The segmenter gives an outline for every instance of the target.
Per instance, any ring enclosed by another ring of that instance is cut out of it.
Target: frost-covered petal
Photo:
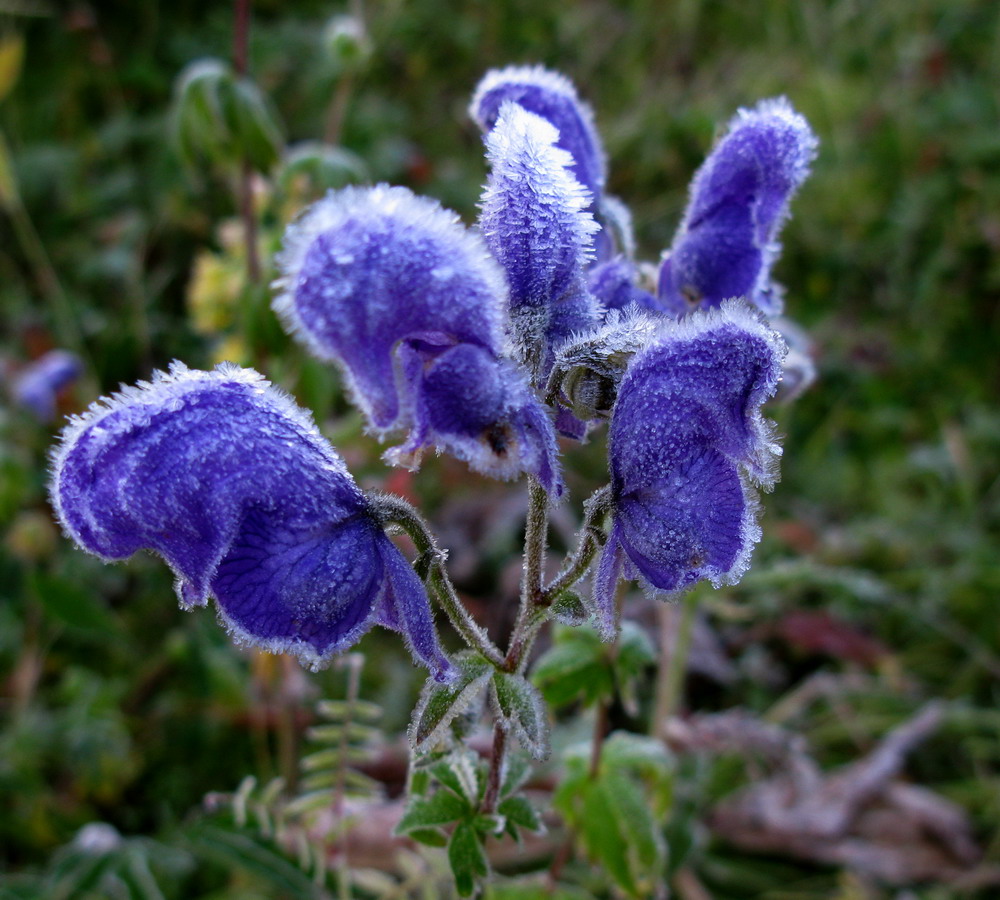
[[[489,71],[478,84],[468,113],[484,133],[492,132],[506,102],[512,102],[551,123],[558,133],[558,146],[569,154],[571,171],[576,180],[589,192],[592,199],[600,199],[606,181],[606,160],[590,107],[579,99],[575,87],[566,77],[540,66],[512,66]]]
[[[725,135],[700,168],[692,183],[688,207],[672,246],[661,267],[658,292],[661,302],[678,316],[693,308],[714,308],[728,298],[743,297],[768,314],[780,312],[781,292],[771,281],[771,270],[781,248],[776,238],[788,212],[790,198],[807,176],[818,142],[805,119],[795,112],[785,97],[760,102],[755,108],[739,110]]]
[[[523,431],[524,403],[538,403],[526,393],[525,377],[501,357],[507,299],[505,276],[480,237],[466,230],[452,213],[404,189],[382,185],[371,189],[348,189],[330,194],[290,228],[281,260],[283,292],[274,305],[283,320],[319,356],[339,363],[357,402],[377,432],[407,431],[406,442],[385,455],[391,463],[415,467],[426,447],[436,447],[466,460],[474,468],[493,477],[511,478],[525,472],[543,476],[551,491],[561,490],[553,456],[548,449],[555,441],[548,419],[529,416],[541,433]],[[493,440],[511,428],[525,432],[518,443]]]
[[[376,545],[383,562],[383,572],[385,577],[375,612],[375,620],[380,624],[402,635],[411,654],[423,661],[439,681],[448,680],[455,671],[439,646],[424,586],[411,567],[396,548],[383,534]]]
[[[491,251],[505,269],[509,285],[514,337],[526,359],[547,358],[551,349],[573,334],[596,326],[599,309],[587,287],[584,268],[594,256],[592,238],[598,226],[586,210],[590,197],[570,172],[571,157],[557,145],[558,132],[548,121],[514,104],[506,102],[486,140],[491,172],[481,203],[480,229]]]
[[[774,392],[780,377],[784,346],[780,338],[745,306],[729,302],[714,312],[697,314],[663,328],[659,335],[633,358],[619,388],[608,434],[613,513],[612,537],[644,583],[655,590],[678,591],[704,578],[717,585],[737,581],[749,564],[750,553],[760,534],[756,521],[757,499],[749,480],[768,486],[776,479],[779,449],[770,426],[761,416],[760,407]],[[606,620],[608,603],[613,601],[611,562],[607,560],[595,584],[594,603]],[[620,551],[606,547],[604,554]]]
[[[534,474],[549,493],[558,496],[562,491],[555,437],[551,421],[538,399],[525,383],[523,373],[508,360],[494,358],[486,350],[468,345],[459,345],[431,358],[413,348],[403,348],[404,368],[413,380],[416,396],[416,423],[407,445],[389,452],[390,461],[406,463],[406,454],[418,453],[421,446],[431,444],[441,447],[469,464],[471,468],[494,478],[514,479],[524,472]]]
[[[401,341],[421,339],[433,344],[469,343],[500,353],[503,336],[506,290],[503,275],[479,237],[463,228],[456,215],[404,188],[379,185],[373,188],[347,188],[332,193],[311,207],[286,233],[284,250],[277,259],[282,275],[274,308],[284,322],[317,356],[340,364],[357,403],[377,430],[408,425],[407,399],[397,384],[392,352]]]
[[[317,667],[359,638],[376,621],[376,608],[389,575],[387,560],[395,550],[377,524],[367,500],[307,414],[255,372],[225,364],[210,372],[198,372],[175,363],[170,372],[98,402],[69,425],[54,456],[51,498],[65,530],[81,547],[107,560],[122,559],[145,547],[163,556],[177,575],[177,592],[183,606],[201,605],[214,595],[222,618],[236,638],[274,652],[292,652],[305,663]],[[440,671],[440,652],[417,654],[433,671]]]

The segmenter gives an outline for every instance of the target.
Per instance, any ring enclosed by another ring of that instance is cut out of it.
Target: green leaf
[[[626,711],[633,716],[638,715],[639,710],[638,689],[642,676],[656,663],[657,655],[652,642],[644,630],[633,622],[623,621],[618,639],[617,651],[613,661],[613,671],[622,703]]]
[[[499,795],[501,799],[513,794],[523,786],[531,776],[533,770],[528,758],[523,754],[508,752]]]
[[[602,747],[600,768],[602,773],[627,772],[644,781],[647,802],[655,809],[664,811],[669,807],[672,789],[674,762],[673,758],[660,741],[650,737],[617,730],[606,739]]]
[[[634,897],[639,897],[629,862],[628,849],[604,785],[599,781],[585,783],[582,800],[583,811],[580,819],[581,835],[590,856],[600,861],[611,877],[625,892]]]
[[[408,733],[411,746],[417,752],[424,752],[443,740],[452,721],[469,707],[485,687],[492,671],[491,663],[472,651],[465,651],[452,658],[458,676],[450,683],[445,685],[428,678],[415,710]]]
[[[667,849],[659,824],[653,814],[642,787],[622,772],[609,770],[601,778],[602,788],[624,842],[631,874],[641,896],[650,896],[654,885],[665,876]]]
[[[177,79],[172,117],[176,142],[186,165],[193,168],[201,158],[218,165],[233,165],[238,161],[238,156],[231,114],[227,114],[225,97],[232,94],[234,77],[228,65],[216,59],[202,59],[192,63],[183,70]]]
[[[395,830],[397,834],[405,834],[413,829],[424,829],[444,826],[466,817],[471,811],[471,806],[465,799],[445,790],[438,790],[428,798],[415,798],[410,801]]]
[[[567,591],[559,596],[552,605],[552,614],[556,621],[569,626],[579,626],[587,622],[590,616],[588,610],[579,595],[571,591]]]
[[[429,771],[440,783],[457,795],[463,798],[473,807],[478,802],[482,780],[479,760],[469,753],[454,752],[430,767]]]
[[[657,654],[652,641],[645,631],[640,626],[633,622],[626,620],[622,622],[618,643],[616,661],[616,670],[624,677],[633,678],[644,673],[645,669],[655,665],[657,661]]]
[[[500,719],[505,728],[512,729],[523,747],[536,759],[545,759],[549,753],[549,729],[545,706],[539,691],[520,675],[497,671],[493,674],[493,692]]]
[[[438,848],[446,846],[448,842],[447,836],[440,830],[428,828],[415,828],[407,831],[407,836],[413,840],[424,845]]]
[[[544,831],[544,826],[539,815],[527,798],[523,796],[511,796],[502,801],[497,808],[498,813],[505,817],[509,823],[536,833]]]
[[[283,144],[282,132],[274,112],[267,100],[256,84],[245,78],[232,82],[231,129],[235,133],[238,151],[256,171],[266,175],[278,161]]]
[[[614,684],[606,648],[595,631],[587,627],[557,629],[554,644],[535,664],[532,674],[532,680],[549,703],[555,706],[565,705],[579,698],[589,704],[612,693]]]
[[[455,828],[448,845],[448,858],[456,884],[457,893],[462,897],[471,896],[475,889],[477,879],[485,877],[488,873],[488,864],[483,848],[476,830],[468,822],[462,822]]]

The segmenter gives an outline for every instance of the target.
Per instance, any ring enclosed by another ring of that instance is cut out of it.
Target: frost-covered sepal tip
[[[183,607],[203,605],[214,595],[221,619],[236,640],[273,652],[288,652],[315,669],[355,642],[376,622],[400,631],[417,660],[440,678],[447,678],[451,666],[438,645],[427,595],[420,580],[381,528],[367,500],[308,415],[254,371],[224,364],[207,373],[175,363],[168,372],[97,403],[67,426],[53,457],[52,502],[64,529],[82,548],[108,561],[124,559],[144,548],[161,555],[175,573],[178,596]]]
[[[586,284],[585,267],[593,258],[592,238],[598,227],[588,209],[589,195],[570,171],[571,157],[557,145],[558,132],[548,121],[509,101],[501,107],[497,121],[486,139],[491,172],[481,203],[480,230],[491,252],[503,266],[510,286],[511,334],[522,357],[537,370],[546,370],[551,361],[552,350],[570,336],[596,326],[600,311]]]
[[[575,87],[565,76],[538,66],[512,66],[489,71],[479,83],[470,105],[469,114],[483,132],[493,131],[505,103],[512,102],[549,122],[556,129],[558,146],[569,154],[571,171],[574,177],[590,194],[588,202],[600,200],[606,180],[606,160],[590,107],[579,99]]]
[[[525,471],[539,476],[552,493],[560,493],[554,433],[536,398],[526,391],[523,376],[501,359],[508,292],[503,273],[480,237],[464,228],[454,214],[404,188],[381,185],[371,188],[350,188],[328,194],[289,228],[278,263],[282,272],[275,308],[285,324],[318,357],[336,362],[342,369],[354,399],[376,432],[407,431],[406,442],[386,455],[396,464],[415,465],[424,449],[432,446],[463,458],[475,469],[493,477],[512,478]],[[520,440],[501,442],[494,436],[515,432]]]
[[[768,315],[781,312],[781,288],[771,281],[771,269],[779,254],[778,232],[788,214],[789,200],[807,176],[819,143],[804,117],[796,113],[785,97],[761,101],[754,109],[741,109],[730,123],[727,132],[694,176],[685,214],[672,246],[661,266],[658,291],[662,304],[679,316],[694,308],[716,308],[724,299],[743,297]]]
[[[616,630],[615,589],[621,576],[637,579],[654,591],[677,592],[704,578],[716,585],[736,583],[748,567],[752,548],[759,539],[755,484],[768,488],[775,482],[780,451],[771,423],[763,418],[759,408],[774,393],[780,377],[784,343],[755,313],[740,303],[727,302],[718,310],[696,314],[665,327],[655,339],[632,359],[618,392],[608,435],[612,499],[612,526],[594,575],[593,601],[598,623],[608,639]]]

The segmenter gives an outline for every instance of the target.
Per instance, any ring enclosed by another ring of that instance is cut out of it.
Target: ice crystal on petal
[[[727,302],[718,310],[697,314],[667,326],[632,359],[618,392],[609,430],[609,456],[613,504],[612,527],[595,575],[594,602],[603,633],[612,636],[615,626],[614,589],[621,574],[634,575],[652,589],[674,593],[704,578],[716,585],[736,582],[748,566],[751,552],[761,533],[756,523],[757,501],[753,484],[769,487],[775,482],[780,451],[771,424],[761,416],[760,407],[774,393],[780,377],[784,343],[757,315],[741,303]]]
[[[318,357],[336,362],[343,370],[356,403],[377,432],[408,430],[408,440],[386,456],[396,464],[415,465],[425,447],[437,447],[465,459],[473,468],[493,477],[512,478],[523,472],[551,474],[544,482],[550,491],[559,492],[554,433],[536,398],[524,389],[524,377],[502,360],[507,289],[503,274],[480,237],[464,228],[453,213],[405,188],[380,185],[373,188],[349,188],[329,194],[289,228],[279,263],[283,276],[277,284],[283,290],[273,305],[284,322]],[[464,401],[449,400],[452,413],[436,415],[432,407],[443,402],[442,379],[449,379]],[[521,442],[500,442],[490,437],[510,431],[519,434]]]
[[[382,529],[363,494],[308,415],[254,371],[224,364],[210,372],[193,371],[176,362],[167,373],[156,373],[151,381],[99,401],[69,424],[55,453],[51,497],[64,530],[84,549],[108,561],[125,559],[144,547],[162,556],[177,576],[177,592],[182,606],[204,605],[214,595],[221,618],[236,639],[272,652],[290,652],[314,668],[355,642],[377,621],[401,631],[416,658],[441,678],[450,667],[438,645],[424,587]]]
[[[781,289],[771,281],[771,270],[781,248],[776,238],[788,213],[789,200],[806,177],[818,143],[805,119],[784,98],[761,101],[754,109],[739,111],[725,135],[706,160],[692,182],[688,207],[672,246],[662,263],[658,291],[661,302],[677,316],[695,308],[715,308],[725,299],[743,297],[769,315],[782,311]]]
[[[570,170],[571,156],[555,144],[559,133],[548,121],[512,103],[505,103],[486,141],[492,171],[483,196],[480,228],[485,241],[508,275],[513,336],[526,359],[543,372],[550,366],[552,350],[572,334],[594,327],[598,321],[598,307],[587,287],[584,268],[593,257],[592,237],[598,226],[586,209],[590,198]]]
[[[558,146],[569,154],[569,166],[574,177],[589,193],[588,202],[600,200],[606,180],[606,160],[590,107],[580,100],[572,83],[566,77],[539,66],[512,66],[489,71],[478,84],[468,113],[485,134],[494,129],[505,103],[512,102],[547,121],[556,129]]]

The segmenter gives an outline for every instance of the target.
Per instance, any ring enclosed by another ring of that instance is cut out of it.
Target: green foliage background
[[[473,220],[485,170],[479,137],[464,113],[471,91],[488,66],[537,61],[567,73],[594,107],[610,161],[610,190],[632,206],[642,257],[653,260],[669,243],[685,203],[686,187],[721,124],[741,105],[785,93],[821,136],[814,175],[795,200],[777,275],[788,288],[787,311],[816,341],[820,381],[792,407],[777,412],[786,437],[782,484],[766,501],[765,538],[750,575],[712,612],[721,627],[749,632],[796,609],[826,610],[881,641],[889,650],[851,705],[850,723],[823,705],[798,723],[827,765],[849,760],[929,697],[953,700],[946,726],[910,763],[913,775],[966,806],[994,863],[1000,853],[1000,644],[998,535],[1000,522],[1000,7],[991,0],[811,0],[612,2],[390,0],[365,6],[374,53],[352,80],[340,143],[361,157],[373,179],[409,184]],[[293,896],[299,888],[202,850],[189,833],[192,812],[208,791],[234,788],[240,774],[281,771],[283,751],[272,732],[274,674],[235,652],[210,615],[178,612],[165,568],[149,558],[110,568],[73,550],[49,525],[44,490],[47,448],[56,429],[6,407],[0,417],[0,855],[13,896],[27,896],[33,873],[50,872],[59,851],[88,820],[109,821],[125,835],[152,835],[181,857],[136,843],[134,855],[179,897]],[[228,57],[232,36],[231,5],[206,2],[58,4],[0,4],[0,35],[24,38],[24,69],[0,106],[8,166],[21,201],[0,189],[0,355],[19,363],[53,345],[83,348],[89,372],[67,404],[73,409],[176,358],[207,367],[217,347],[192,328],[185,297],[197,253],[220,246],[219,223],[234,215],[230,190],[218,172],[187,173],[168,138],[168,113],[176,74],[196,57]],[[343,79],[319,40],[327,18],[343,9],[323,2],[255,3],[250,65],[293,142],[322,137],[332,96]],[[303,360],[270,317],[265,298],[250,296],[236,329],[254,364],[308,403],[368,486],[385,479],[376,451],[336,389],[336,377]],[[740,704],[760,712],[814,671],[844,672],[851,662],[750,640],[740,650],[737,684],[703,698],[708,708]],[[773,867],[723,853],[714,871],[718,896],[794,896],[835,895],[837,874]],[[391,638],[371,637],[363,695],[382,703],[389,732],[403,730],[418,680]],[[414,489],[433,509],[443,502],[439,464],[431,464]],[[574,454],[572,467],[599,478],[600,446]],[[335,695],[337,675],[313,678],[319,693]],[[271,207],[263,234],[272,244],[280,223]]]

